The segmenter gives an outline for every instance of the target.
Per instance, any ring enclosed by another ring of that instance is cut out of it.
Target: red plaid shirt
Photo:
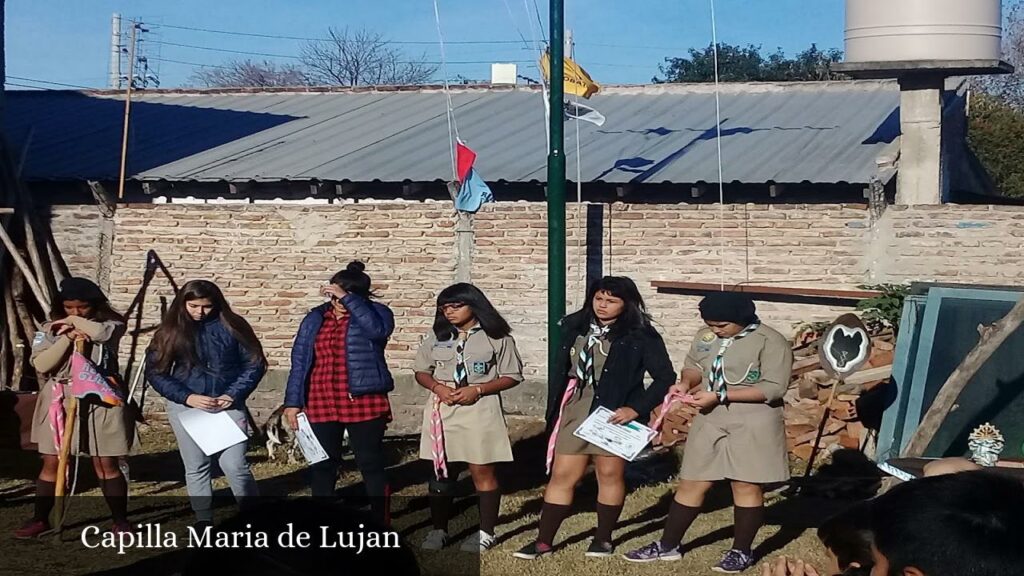
[[[346,345],[346,337],[349,325],[349,316],[337,318],[331,309],[324,313],[324,321],[314,342],[315,358],[310,380],[308,399],[304,410],[310,423],[329,422],[354,423],[385,417],[390,421],[392,414],[387,394],[370,394],[354,397],[349,394]]]

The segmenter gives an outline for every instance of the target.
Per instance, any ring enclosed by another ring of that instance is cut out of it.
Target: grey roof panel
[[[452,176],[446,97],[439,89],[422,90],[151,92],[139,93],[133,105],[128,177],[143,180],[199,181],[298,180],[403,182],[449,180]],[[725,84],[721,89],[723,179],[727,182],[759,183],[774,182],[867,183],[877,172],[876,160],[899,135],[899,91],[895,83],[886,81],[771,84]],[[615,183],[718,182],[714,89],[709,85],[657,85],[632,87],[610,87],[587,102],[608,117],[603,128],[581,121],[579,128],[583,180]],[[13,92],[7,92],[7,130],[16,147],[28,146],[23,177],[32,180],[71,179],[116,179],[119,169],[123,100],[111,92]],[[451,91],[458,135],[478,153],[476,168],[486,180],[517,182],[546,180],[546,134],[543,96],[538,90],[461,88]],[[568,178],[576,179],[576,125],[565,124]]]

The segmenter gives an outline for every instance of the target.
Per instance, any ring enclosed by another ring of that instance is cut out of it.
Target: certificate
[[[307,462],[311,465],[328,459],[328,455],[313,432],[305,413],[300,412],[297,416],[298,426],[296,437],[300,448]]]
[[[613,416],[614,412],[604,407],[599,407],[575,430],[574,435],[596,446],[623,458],[631,462],[647,445],[654,434],[650,428],[641,424],[634,422],[622,425],[609,423],[608,420]]]

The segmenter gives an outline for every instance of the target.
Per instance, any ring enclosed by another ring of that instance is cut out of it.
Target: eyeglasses
[[[467,305],[464,303],[450,303],[448,304],[444,304],[437,307],[442,313],[452,311],[457,311],[461,309]]]

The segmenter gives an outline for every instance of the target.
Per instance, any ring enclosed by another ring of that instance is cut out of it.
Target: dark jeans
[[[350,445],[355,457],[356,464],[363,478],[367,493],[371,500],[371,505],[382,503],[388,498],[389,492],[383,441],[387,423],[384,417],[357,423],[341,423],[337,422],[311,423],[311,428],[328,455],[328,459],[311,466],[310,486],[313,497],[334,497],[335,491],[337,469],[342,460],[342,450],[344,431],[348,431]]]

